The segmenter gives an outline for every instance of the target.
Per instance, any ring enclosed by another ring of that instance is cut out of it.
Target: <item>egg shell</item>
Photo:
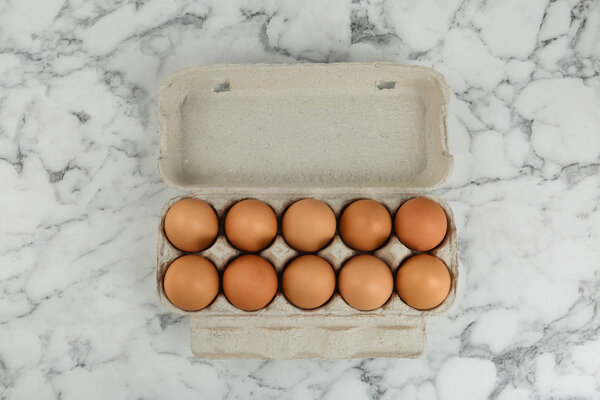
[[[257,255],[243,255],[233,260],[226,268],[223,275],[223,287],[224,293],[228,300],[237,308],[247,311],[255,311],[264,307],[271,301],[277,292],[278,284],[278,278],[275,270],[269,261]]]
[[[400,241],[408,247],[415,250],[422,251],[428,251],[438,246],[443,240],[447,231],[447,217],[441,206],[434,201],[427,198],[420,197],[411,199],[402,204],[395,215],[394,222],[395,231]]]
[[[225,233],[229,241],[237,248],[244,251],[253,252],[257,252],[267,247],[273,240],[277,233],[277,218],[272,208],[264,202],[254,199],[247,199],[234,204],[228,212],[225,218]]]
[[[171,206],[165,215],[164,224],[165,235],[172,244],[179,249],[186,252],[196,252],[204,250],[212,244],[217,236],[218,232],[218,219],[216,214],[212,207],[206,202],[202,200],[194,198],[185,198],[178,201]]]
[[[419,254],[411,257],[404,261],[398,270],[396,277],[396,289],[401,299],[409,306],[419,310],[428,310],[436,307],[444,301],[450,292],[451,286],[451,274],[443,261],[436,257],[428,254]]]
[[[340,219],[340,234],[345,243],[355,250],[364,251],[371,251],[376,249],[383,245],[390,236],[392,225],[391,217],[387,209],[379,202],[369,199],[361,199],[350,204],[343,212]]]
[[[303,255],[293,260],[286,268],[283,273],[282,280],[282,286],[284,294],[291,303],[300,308],[307,309],[313,309],[321,306],[327,302],[333,294],[335,289],[336,278],[333,268],[327,261],[320,257],[313,255]]]
[[[336,228],[336,218],[332,209],[325,203],[319,200],[313,199],[302,199],[292,204],[285,212],[282,221],[282,233],[285,240],[288,244],[297,250],[307,252],[312,252],[317,251],[326,246],[331,240],[335,234]]]
[[[170,302],[177,307],[183,310],[190,311],[195,311],[200,310],[208,306],[215,298],[219,291],[219,278],[218,273],[214,265],[206,258],[196,255],[185,255],[178,258],[172,262],[166,271],[163,281],[163,285],[165,293]]]
[[[346,262],[340,272],[338,278],[338,288],[343,299],[351,306],[356,309],[363,311],[368,311],[376,309],[380,307],[387,302],[393,291],[394,284],[392,272],[386,263],[377,257],[370,255],[357,255]]]

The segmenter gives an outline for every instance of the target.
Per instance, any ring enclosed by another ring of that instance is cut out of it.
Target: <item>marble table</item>
[[[281,398],[368,399],[485,399],[600,398],[600,1],[498,1],[276,1],[122,2],[43,0],[4,1],[0,7],[0,343],[0,399],[115,399],[136,398],[191,399]],[[158,304],[154,286],[156,229],[162,204],[177,193],[162,183],[157,174],[156,90],[160,81],[173,70],[191,65],[217,63],[339,62],[343,61],[387,61],[431,66],[444,73],[453,91],[449,117],[450,146],[456,161],[451,179],[436,192],[450,202],[458,224],[461,270],[457,300],[448,313],[428,320],[428,348],[420,359],[387,359],[272,361],[207,361],[190,355],[188,319],[165,312]]]

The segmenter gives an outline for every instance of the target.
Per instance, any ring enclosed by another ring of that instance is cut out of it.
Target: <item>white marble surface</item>
[[[0,398],[17,399],[195,398],[482,399],[600,398],[600,2],[559,0],[435,1],[208,1],[192,2],[138,1],[134,3],[72,0],[10,0],[0,2],[0,341]],[[156,88],[161,79],[177,68],[198,64],[230,62],[320,62],[379,60],[429,65],[445,73],[454,93],[449,124],[451,149],[455,157],[454,173],[439,193],[452,204],[459,228],[462,272],[457,300],[449,313],[428,320],[428,351],[418,360],[377,359],[321,361],[205,361],[189,354],[188,320],[165,312],[157,302],[154,285],[156,226],[161,205],[176,193],[157,178]]]

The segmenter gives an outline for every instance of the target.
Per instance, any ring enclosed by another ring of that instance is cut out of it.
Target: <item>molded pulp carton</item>
[[[165,296],[161,281],[169,264],[183,253],[171,245],[165,236],[162,221],[159,229],[157,259],[157,288],[161,303],[168,311],[191,316],[191,349],[197,356],[207,358],[342,358],[365,357],[418,357],[426,345],[425,318],[446,311],[454,300],[458,273],[456,230],[451,210],[445,200],[423,193],[445,182],[452,166],[452,157],[448,151],[446,121],[449,90],[442,75],[429,68],[385,63],[250,65],[214,65],[194,67],[175,72],[165,79],[159,89],[159,170],[162,179],[171,186],[189,192],[168,202],[163,209],[162,218],[173,203],[183,197],[197,197],[209,202],[222,220],[229,207],[244,198],[257,198],[271,205],[280,219],[286,208],[296,200],[309,197],[319,199],[329,204],[338,217],[345,206],[358,198],[370,198],[385,204],[392,216],[402,202],[416,196],[431,197],[445,209],[448,219],[448,232],[442,244],[430,252],[443,260],[452,273],[452,287],[448,298],[434,310],[420,311],[407,307],[395,292],[381,309],[366,312],[353,309],[336,292],[329,302],[317,310],[302,310],[291,305],[280,291],[268,306],[256,312],[246,312],[233,307],[222,293],[204,310],[188,312],[177,309]],[[221,273],[230,260],[241,253],[227,242],[221,226],[218,238],[212,246],[199,253],[213,262]],[[393,233],[387,243],[372,253],[387,262],[394,273],[404,259],[416,252],[405,247]],[[272,263],[280,275],[288,262],[299,254],[278,235],[273,244],[259,253]],[[317,254],[328,260],[337,272],[346,260],[360,252],[350,249],[337,234],[333,241]]]

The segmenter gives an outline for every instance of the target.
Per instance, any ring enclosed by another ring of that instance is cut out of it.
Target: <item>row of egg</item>
[[[283,271],[281,282],[283,293],[289,302],[302,309],[315,309],[325,304],[333,295],[337,283],[338,291],[345,302],[355,309],[366,311],[377,309],[386,303],[394,290],[394,278],[391,270],[385,262],[371,254],[356,255],[345,262],[337,277],[331,265],[323,258],[310,254],[300,256],[291,261]],[[220,291],[220,279],[216,268],[212,262],[201,256],[190,254],[180,257],[171,263],[164,276],[163,286],[166,296],[176,307],[188,311],[199,311],[211,304]],[[242,310],[255,311],[267,306],[278,291],[278,276],[272,264],[264,258],[253,254],[247,254],[233,259],[224,270],[222,278],[223,293],[230,303]],[[400,265],[395,280],[395,288],[401,299],[409,306],[421,310],[432,309],[441,304],[449,294],[451,286],[451,274],[445,264],[437,257],[427,254],[412,255]]]
[[[192,198],[185,198],[172,205],[166,214],[164,222],[164,231],[170,243],[184,252],[199,252],[209,247],[215,240],[218,234],[219,224],[217,216],[213,208],[203,200]],[[336,234],[336,218],[332,209],[324,202],[314,199],[302,199],[292,204],[282,215],[281,229],[284,240],[294,249],[304,252],[315,252],[326,246]],[[277,234],[278,221],[274,211],[268,204],[256,199],[247,199],[234,204],[226,214],[224,224],[225,235],[231,244],[240,250],[248,252],[258,252],[269,246]],[[429,199],[420,197],[408,200],[400,206],[394,217],[394,230],[400,241],[409,248],[419,251],[428,251],[439,245],[445,237],[447,229],[447,220],[444,210],[435,202]],[[391,234],[392,226],[392,218],[386,207],[376,201],[368,199],[362,199],[353,202],[343,210],[339,223],[339,231],[342,239],[349,247],[359,251],[372,251],[383,245]]]

